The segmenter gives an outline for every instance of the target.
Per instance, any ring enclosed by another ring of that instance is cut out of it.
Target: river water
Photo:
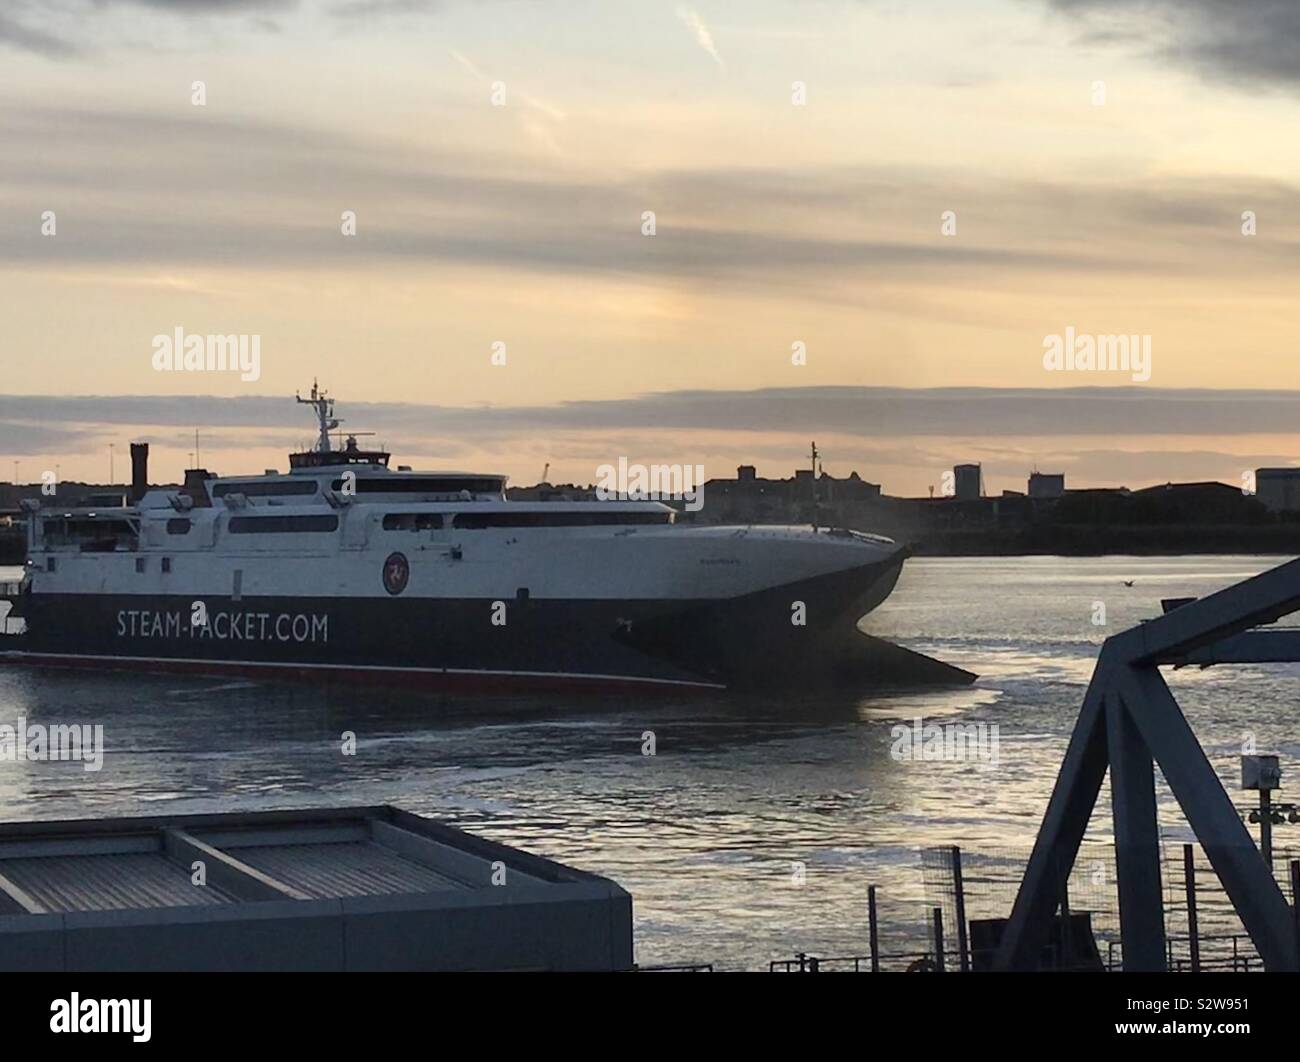
[[[909,561],[893,597],[864,622],[865,629],[979,673],[974,687],[945,692],[683,699],[446,696],[164,676],[43,671],[0,665],[0,722],[102,723],[107,751],[98,772],[72,762],[0,762],[0,819],[12,820],[329,805],[391,803],[615,879],[634,895],[638,962],[699,962],[752,970],[797,951],[843,955],[866,951],[866,887],[877,885],[887,944],[916,947],[935,888],[921,871],[920,849],[957,843],[972,868],[972,914],[1004,914],[1014,891],[983,876],[979,855],[1024,859],[1051,788],[1099,645],[1106,635],[1160,613],[1159,598],[1203,595],[1281,562],[1282,558],[1220,556],[1175,558],[926,558]],[[1236,787],[1243,734],[1283,757],[1284,775],[1300,754],[1295,725],[1295,665],[1170,672],[1168,680],[1230,794],[1246,804]],[[982,722],[997,742],[978,755],[939,761],[895,758],[896,726]],[[1176,804],[1161,785],[1161,826],[1171,846],[1188,836]],[[1300,847],[1300,825],[1277,827],[1278,847]],[[1091,835],[1100,844],[1110,833],[1108,808],[1095,815]],[[342,755],[342,735],[357,734],[356,755]],[[1106,871],[1097,869],[1098,896],[1105,898]]]

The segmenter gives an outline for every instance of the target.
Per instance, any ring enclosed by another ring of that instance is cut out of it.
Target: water
[[[79,763],[0,763],[0,818],[7,820],[389,802],[611,877],[634,895],[638,962],[710,961],[727,968],[756,968],[800,950],[842,955],[865,951],[865,889],[877,884],[890,941],[922,931],[926,894],[917,852],[928,845],[959,844],[970,853],[1025,853],[1030,845],[1104,635],[1160,613],[1160,597],[1202,595],[1279,563],[1281,558],[1238,557],[1112,558],[935,558],[910,560],[892,598],[866,622],[867,629],[981,674],[971,689],[907,695],[664,699],[472,698],[141,675],[42,671],[0,666],[0,723],[102,723],[107,751],[101,772],[86,772]],[[1243,732],[1288,764],[1300,758],[1294,723],[1294,665],[1177,672],[1167,677],[1230,793],[1235,797]],[[893,725],[917,718],[998,725],[998,762],[899,762],[890,757]],[[1172,843],[1187,836],[1175,804],[1162,787],[1161,823]],[[1277,847],[1298,846],[1300,825],[1277,828]],[[1093,834],[1104,841],[1111,827],[1108,809],[1094,817]],[[357,755],[342,755],[343,734],[356,733]],[[646,732],[653,732],[657,755],[642,755]],[[1093,625],[1097,601],[1104,604],[1106,625]],[[1002,893],[974,903],[1008,902]]]

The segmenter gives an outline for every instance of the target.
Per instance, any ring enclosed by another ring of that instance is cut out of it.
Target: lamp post
[[[1266,863],[1272,870],[1272,820],[1271,791],[1280,787],[1280,765],[1277,755],[1242,755],[1242,790],[1257,790],[1259,794],[1259,809],[1251,817],[1258,817],[1260,828],[1260,847]]]

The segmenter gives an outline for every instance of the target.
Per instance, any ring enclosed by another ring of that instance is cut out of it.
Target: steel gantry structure
[[[1296,559],[1108,638],[1104,641],[993,966],[1003,970],[1036,968],[1108,769],[1110,776],[1124,970],[1165,971],[1166,947],[1153,765],[1159,767],[1268,970],[1300,970],[1295,915],[1159,671],[1160,666],[1300,661],[1300,629],[1255,630],[1300,609],[1300,559]]]

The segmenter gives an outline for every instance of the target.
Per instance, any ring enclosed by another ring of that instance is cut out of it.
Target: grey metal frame
[[[1159,671],[1159,666],[1300,661],[1300,630],[1259,631],[1251,629],[1300,610],[1300,562],[1298,558],[1108,638],[1103,644],[993,967],[1000,970],[1035,969],[1106,774],[1110,771],[1124,970],[1166,970],[1166,954],[1153,769],[1157,763],[1269,971],[1297,971],[1300,961],[1292,910]]]

